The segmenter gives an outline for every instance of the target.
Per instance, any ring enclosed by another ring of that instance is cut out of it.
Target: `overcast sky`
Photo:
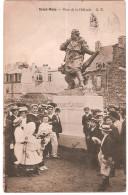
[[[115,44],[118,40],[118,36],[125,35],[125,2],[121,1],[117,2],[106,2],[108,1],[100,2],[88,2],[84,1],[78,2],[51,2],[53,1],[45,2],[38,1],[26,2],[13,2],[5,2],[4,9],[5,7],[4,14],[4,64],[14,63],[18,61],[25,61],[30,64],[35,63],[39,66],[43,64],[47,64],[53,68],[57,68],[63,61],[65,54],[65,52],[59,50],[60,45],[68,38],[70,37],[71,30],[75,28],[79,30],[81,35],[87,42],[91,50],[94,50],[96,41],[100,40],[103,46]],[[99,27],[97,34],[92,32],[89,27],[90,17],[91,13],[93,13],[97,16]],[[75,8],[79,9],[80,8],[91,9],[91,11],[63,11],[63,8],[72,9],[70,8]],[[39,8],[56,8],[62,10],[52,11],[39,11]],[[105,11],[96,11],[96,8],[103,8]],[[86,55],[86,59],[90,56]]]

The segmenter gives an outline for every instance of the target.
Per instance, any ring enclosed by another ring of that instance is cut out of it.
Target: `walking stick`
[[[23,142],[24,144],[24,149],[23,150],[25,153],[24,165],[26,165],[26,157],[27,157],[26,153],[27,143],[28,137],[25,137],[25,141]]]

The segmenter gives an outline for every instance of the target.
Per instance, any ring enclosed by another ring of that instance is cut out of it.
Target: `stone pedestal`
[[[57,96],[54,96],[53,101],[53,102],[57,104],[57,108],[58,106],[61,110],[61,112],[60,116],[62,124],[63,130],[63,132],[60,136],[59,144],[64,146],[76,148],[82,148],[86,149],[85,136],[83,132],[82,119],[82,117],[84,114],[83,108],[88,107],[91,109],[99,109],[103,111],[103,100],[102,96],[99,96],[95,94],[93,94],[87,95],[90,93],[84,94],[82,93],[85,93],[81,90],[77,89],[78,90],[74,89],[72,90],[68,90]]]

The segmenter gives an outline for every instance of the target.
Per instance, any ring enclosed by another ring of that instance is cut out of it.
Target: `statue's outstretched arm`
[[[82,52],[85,54],[86,53],[90,55],[94,55],[92,54],[96,53],[90,50],[89,49],[89,48],[86,41],[84,40],[82,40]]]
[[[95,52],[94,53],[87,61],[83,63],[82,70],[83,73],[91,64],[99,53],[99,51],[97,51]]]

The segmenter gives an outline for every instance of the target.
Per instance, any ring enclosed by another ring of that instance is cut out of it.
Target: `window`
[[[7,82],[10,83],[10,75],[8,73],[7,78]]]
[[[6,94],[9,94],[9,88],[6,88]]]
[[[5,74],[4,77],[4,83],[7,83],[7,74]]]
[[[10,75],[6,74],[4,76],[4,81],[5,83],[9,83],[10,81]]]
[[[101,75],[97,75],[96,80],[96,85],[97,87],[101,87]]]
[[[39,74],[39,72],[36,76],[36,80],[38,81],[42,81],[43,79],[42,74]]]
[[[21,77],[22,75],[21,74],[17,74],[17,82],[21,82]]]
[[[50,74],[48,74],[48,82],[51,82],[52,80],[52,75]]]
[[[16,81],[16,75],[15,74],[11,74],[10,77],[10,81],[11,83]]]
[[[105,64],[103,63],[97,62],[96,65],[96,69],[105,69]]]
[[[103,62],[103,69],[105,69],[105,64]]]

